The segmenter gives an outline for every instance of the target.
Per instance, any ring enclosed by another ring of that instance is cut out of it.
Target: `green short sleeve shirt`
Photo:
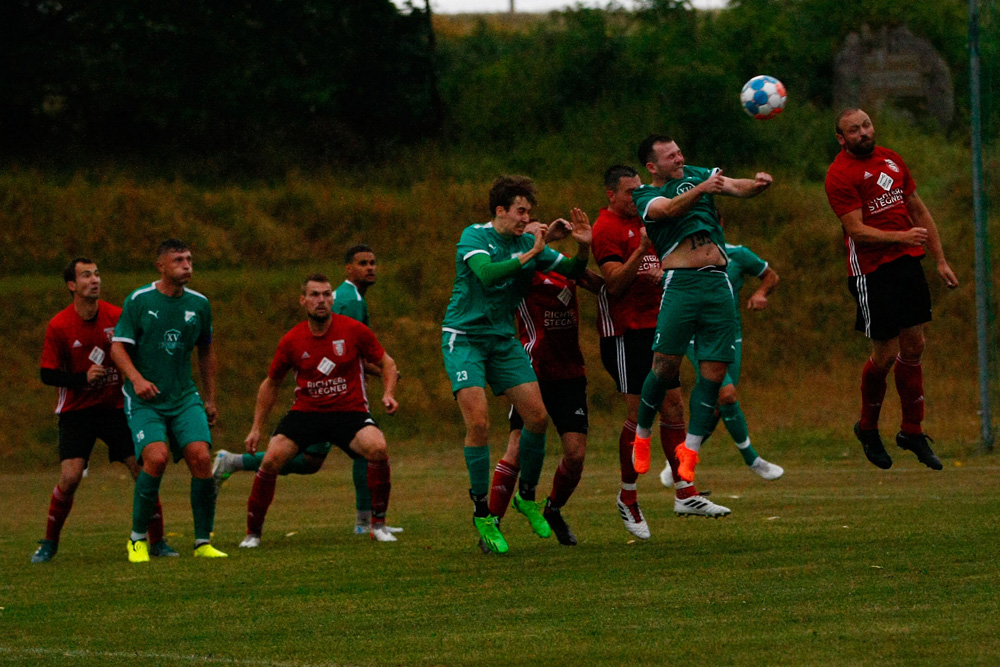
[[[352,282],[346,280],[334,291],[334,297],[333,312],[338,314],[345,315],[370,327],[369,315],[366,301],[357,288]]]
[[[133,404],[162,410],[169,410],[183,403],[187,397],[198,392],[191,371],[191,353],[197,345],[210,343],[212,339],[212,312],[207,297],[186,287],[180,296],[170,297],[158,291],[154,283],[134,291],[126,300],[121,317],[115,329],[113,341],[125,344],[134,364],[143,377],[157,386],[160,394],[148,402],[136,396],[132,383],[125,378],[124,391]]]
[[[702,195],[694,206],[681,217],[656,220],[652,220],[647,216],[648,210],[653,201],[659,198],[671,199],[693,188],[709,178],[715,170],[685,165],[683,169],[683,177],[679,179],[672,179],[662,186],[642,185],[633,192],[633,198],[643,222],[661,260],[672,252],[684,238],[698,232],[707,232],[714,243],[724,250],[725,241],[718,215],[712,195]]]
[[[469,268],[466,260],[477,254],[487,254],[494,263],[516,258],[529,251],[534,246],[534,236],[526,233],[520,236],[504,236],[498,233],[491,223],[475,224],[465,228],[457,245],[456,258],[456,276],[451,297],[442,326],[445,331],[468,334],[489,334],[515,337],[514,312],[530,286],[534,271],[548,271],[557,267],[565,258],[562,254],[546,246],[541,254],[524,264],[514,276],[495,285],[487,286]]]
[[[725,249],[729,259],[726,269],[733,290],[737,324],[741,327],[741,312],[739,295],[743,287],[746,276],[760,277],[768,267],[768,263],[762,259],[751,250],[743,246],[726,244]]]

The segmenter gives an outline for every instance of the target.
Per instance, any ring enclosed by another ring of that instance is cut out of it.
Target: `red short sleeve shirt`
[[[636,279],[624,294],[616,297],[609,294],[603,287],[598,300],[598,330],[601,338],[620,335],[626,331],[654,328],[662,297],[662,286],[649,280],[646,276],[660,267],[660,260],[652,247],[641,260]],[[623,217],[606,208],[602,208],[594,224],[591,250],[599,266],[610,261],[624,263],[640,245],[643,223],[639,217]]]
[[[579,343],[579,314],[575,281],[554,272],[547,273],[535,272],[532,279],[532,284],[516,311],[519,335],[539,380],[566,380],[585,376],[585,366]]]
[[[829,202],[835,214],[839,217],[858,209],[862,212],[863,224],[885,231],[906,231],[914,226],[904,199],[915,192],[916,186],[905,163],[897,153],[877,145],[870,157],[858,157],[846,150],[840,152],[827,172],[825,186]],[[849,276],[856,276],[870,273],[882,265],[906,255],[921,257],[925,254],[922,247],[891,243],[855,243],[845,231],[844,238]]]
[[[282,378],[290,370],[294,372],[296,387],[292,410],[307,412],[364,412],[369,410],[364,379],[364,361],[379,363],[385,353],[373,332],[364,325],[346,316],[331,314],[332,324],[324,335],[318,337],[312,333],[307,322],[302,322],[289,331],[280,341],[269,371],[269,377],[275,380]]]
[[[108,371],[96,384],[72,388],[60,387],[55,413],[61,413],[95,407],[123,409],[122,376],[110,359],[111,338],[123,309],[104,301],[99,301],[97,315],[92,320],[84,321],[72,304],[57,314],[47,325],[40,368],[63,371],[75,374],[84,373],[94,364],[104,366]]]

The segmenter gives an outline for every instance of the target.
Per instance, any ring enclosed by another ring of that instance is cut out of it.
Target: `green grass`
[[[671,496],[651,473],[640,481],[640,497],[654,536],[644,543],[625,533],[613,505],[618,479],[613,429],[595,428],[583,481],[564,512],[581,541],[574,549],[537,539],[515,512],[504,523],[512,551],[505,557],[485,557],[476,549],[460,449],[415,441],[394,443],[391,522],[406,527],[397,544],[378,544],[352,535],[353,501],[347,459],[334,452],[325,469],[312,477],[280,478],[261,550],[239,552],[251,475],[237,473],[221,491],[214,543],[231,554],[227,560],[201,562],[190,558],[191,526],[185,470],[170,468],[161,491],[169,538],[183,556],[136,567],[125,562],[132,487],[123,470],[98,460],[80,489],[56,560],[46,565],[28,564],[35,540],[41,537],[54,470],[0,476],[0,663],[43,665],[159,665],[548,664],[953,665],[994,664],[1000,648],[994,625],[1000,611],[1000,567],[994,553],[998,531],[995,460],[943,446],[944,471],[935,474],[892,447],[897,466],[885,473],[869,465],[846,435],[789,434],[762,452],[788,469],[784,479],[766,483],[745,470],[723,436],[707,447],[699,478],[734,514],[725,520],[677,519],[671,513]],[[542,488],[557,462],[551,442]]]

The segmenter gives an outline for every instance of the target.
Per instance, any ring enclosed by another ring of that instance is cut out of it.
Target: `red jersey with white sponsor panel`
[[[863,224],[885,231],[906,231],[914,226],[904,199],[914,193],[916,186],[905,163],[897,153],[877,145],[870,157],[858,157],[845,149],[840,152],[827,172],[825,186],[830,205],[838,217],[860,208]],[[895,243],[855,243],[845,231],[844,235],[849,276],[856,276],[870,273],[882,265],[903,256],[924,257],[922,246],[911,246]]]
[[[566,380],[585,376],[585,367],[579,344],[579,313],[576,295],[576,282],[554,272],[550,273],[534,272],[532,283],[516,312],[516,317],[520,339],[531,360],[534,369],[539,380]]]
[[[623,295],[615,297],[609,294],[605,288],[601,289],[598,301],[598,328],[600,337],[618,336],[626,331],[655,328],[662,295],[662,285],[649,279],[647,274],[660,268],[660,260],[652,246],[641,261],[636,278]],[[639,217],[623,217],[607,208],[602,208],[593,226],[591,251],[599,265],[609,262],[625,263],[640,244],[643,224]]]
[[[296,387],[292,410],[306,412],[364,412],[369,410],[364,380],[364,361],[379,363],[385,353],[373,332],[364,325],[347,316],[332,314],[331,326],[323,336],[312,334],[307,321],[294,326],[280,341],[269,371],[269,377],[277,382],[290,370],[295,373]]]
[[[121,308],[107,302],[98,300],[98,313],[92,320],[84,321],[72,304],[57,314],[47,325],[40,367],[77,374],[86,373],[91,366],[96,364],[106,367],[106,373],[96,384],[79,387],[60,387],[55,413],[62,413],[94,407],[122,409],[124,404],[121,374],[111,361],[110,350],[113,332],[122,312]]]

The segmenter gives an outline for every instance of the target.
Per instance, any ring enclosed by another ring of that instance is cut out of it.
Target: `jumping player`
[[[284,466],[300,452],[320,443],[332,443],[353,458],[362,457],[367,460],[367,482],[372,499],[371,539],[378,541],[396,541],[396,537],[386,529],[385,518],[390,492],[390,468],[385,437],[370,414],[364,382],[365,362],[377,364],[382,372],[384,390],[381,402],[390,415],[399,408],[394,396],[397,375],[394,361],[387,355],[370,329],[349,317],[332,313],[333,293],[327,276],[317,273],[307,277],[302,286],[300,304],[306,309],[308,318],[291,329],[280,341],[268,374],[259,387],[252,427],[245,440],[246,451],[255,454],[265,423],[275,404],[281,384],[289,371],[293,371],[296,383],[295,400],[291,408],[275,429],[256,474],[248,501],[247,534],[239,546],[243,548],[259,548],[266,514],[274,496],[277,476]]]
[[[923,325],[931,320],[930,292],[920,262],[927,248],[936,260],[937,273],[949,289],[960,283],[947,262],[934,219],[917,193],[916,186],[903,159],[896,152],[875,144],[875,129],[867,113],[855,107],[842,112],[836,120],[836,139],[842,148],[827,172],[825,185],[829,203],[842,224],[847,255],[849,289],[857,304],[855,328],[872,340],[872,353],[863,370],[861,380],[861,416],[853,429],[868,459],[879,468],[890,468],[893,462],[882,442],[878,429],[880,410],[886,391],[888,373],[894,368],[895,387],[902,405],[902,424],[895,441],[900,448],[914,452],[920,462],[933,469],[942,470],[942,464],[929,445],[931,439],[923,433],[924,401],[921,359],[925,344]]]
[[[227,556],[210,544],[215,515],[216,493],[211,471],[210,426],[216,422],[215,391],[216,359],[212,342],[212,311],[206,296],[186,287],[193,274],[192,253],[183,241],[171,238],[158,247],[156,264],[161,279],[129,294],[114,332],[111,357],[126,379],[124,386],[126,412],[137,456],[142,466],[135,487],[131,536],[127,544],[130,563],[149,561],[147,525],[155,510],[161,480],[171,454],[175,463],[183,457],[192,475],[190,496],[194,522],[194,556],[211,558]],[[191,355],[197,346],[199,369],[205,395],[203,400],[191,376]]]
[[[635,469],[641,474],[649,470],[649,443],[652,424],[667,391],[678,384],[680,362],[691,339],[697,335],[700,353],[699,378],[690,395],[690,418],[685,443],[676,448],[679,478],[692,483],[700,446],[713,423],[720,388],[728,365],[733,362],[736,327],[734,297],[724,268],[728,262],[723,234],[713,197],[717,194],[742,198],[752,197],[764,191],[773,182],[770,175],[761,171],[752,179],[732,179],[721,175],[721,170],[687,166],[678,144],[666,135],[650,135],[639,146],[638,157],[652,175],[652,185],[643,185],[633,192],[633,199],[664,268],[664,290],[653,343],[654,363],[643,385],[634,446]],[[698,496],[699,514],[712,517],[728,515],[730,510]],[[675,497],[675,510],[687,503]]]
[[[56,315],[47,326],[40,368],[42,383],[60,388],[56,410],[59,426],[60,479],[52,493],[45,537],[31,559],[32,563],[48,562],[55,556],[58,549],[61,530],[72,508],[75,493],[86,471],[91,453],[98,437],[107,444],[109,461],[123,463],[135,480],[140,473],[123,407],[122,382],[120,372],[110,361],[111,338],[122,309],[100,299],[102,281],[97,265],[90,259],[79,257],[72,260],[63,273],[66,286],[72,296],[72,303]],[[148,524],[151,556],[179,556],[163,539],[162,509],[158,497]]]
[[[576,546],[577,539],[560,512],[581,480],[587,445],[588,419],[586,370],[579,344],[579,311],[576,293],[577,284],[597,294],[603,285],[603,279],[589,269],[578,281],[553,272],[535,272],[531,285],[516,312],[519,337],[536,374],[545,409],[549,413],[562,441],[564,455],[554,475],[551,492],[545,502],[542,516],[546,523],[531,524],[533,529],[542,538],[554,533],[561,545]],[[520,469],[519,445],[524,421],[512,406],[509,417],[510,431],[507,450],[495,468],[490,496],[490,511],[501,521],[512,498]],[[535,500],[536,488],[521,481],[513,506],[531,522],[538,515],[524,511],[524,504]],[[533,220],[524,231],[530,234],[537,232],[539,224]],[[547,240],[555,240],[555,233],[549,233]]]
[[[542,225],[535,236],[524,232],[536,201],[536,189],[530,178],[508,175],[495,180],[489,193],[490,222],[466,227],[456,247],[456,274],[452,295],[443,323],[442,349],[445,367],[466,426],[464,453],[470,481],[470,493],[474,506],[473,523],[480,537],[480,545],[495,553],[505,553],[509,548],[488,505],[490,478],[490,456],[488,446],[488,414],[485,387],[488,382],[496,395],[505,394],[524,421],[519,448],[521,481],[530,488],[538,484],[545,454],[545,433],[548,417],[529,358],[516,336],[513,314],[528,288],[536,270],[555,271],[573,279],[583,275],[589,255],[591,228],[584,212],[573,208],[572,235],[579,245],[576,257],[568,259],[544,244],[548,226]],[[542,513],[536,502],[523,501],[521,510],[534,516]],[[545,518],[532,516],[533,526]],[[562,219],[552,224],[570,224]]]

